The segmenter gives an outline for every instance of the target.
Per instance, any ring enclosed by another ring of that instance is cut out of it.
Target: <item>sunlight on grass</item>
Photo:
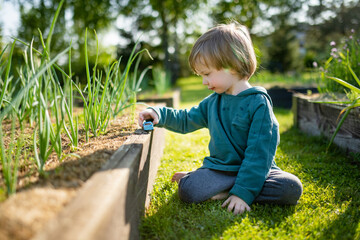
[[[278,73],[274,74],[267,71],[259,71],[252,76],[250,80],[251,84],[255,86],[256,85],[258,85],[266,87],[266,88],[271,87],[277,86],[282,87],[311,86],[316,87],[316,83],[319,82],[320,75],[319,73],[311,72],[292,74],[291,73],[287,74],[282,74]]]
[[[293,127],[293,116],[290,110],[282,109],[275,109],[275,114],[280,124],[281,141],[276,154],[276,163],[282,169],[298,176],[303,184],[304,192],[297,206],[262,205],[256,204],[251,205],[252,211],[239,216],[235,216],[221,208],[222,201],[208,201],[201,204],[186,204],[181,202],[177,195],[177,184],[169,182],[172,174],[177,171],[192,171],[201,166],[203,158],[209,154],[207,147],[209,139],[208,129],[204,129],[185,135],[178,134],[167,131],[166,136],[166,146],[152,196],[152,202],[141,224],[141,235],[143,239],[360,239],[360,192],[359,185],[360,173],[358,164],[338,149],[326,153],[327,141],[319,137],[308,137]],[[195,94],[194,100],[184,102],[181,106],[187,108],[197,104],[201,101],[202,89],[199,94]],[[188,80],[193,83],[186,86],[195,93],[189,85],[196,85],[196,80]],[[184,89],[182,94],[188,94]]]

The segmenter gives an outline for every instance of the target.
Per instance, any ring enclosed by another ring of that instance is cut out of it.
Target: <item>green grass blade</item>
[[[360,88],[358,88],[352,85],[341,79],[334,77],[327,76],[327,78],[331,79],[348,88],[354,91],[355,92],[360,93]]]
[[[356,81],[358,84],[360,88],[360,80],[359,79],[351,67],[349,63],[347,65],[349,70]]]
[[[37,127],[35,127],[33,134],[33,145],[34,157],[39,170],[43,169],[41,167],[41,162],[40,157],[38,153],[37,146],[37,136],[36,131],[37,133]]]
[[[2,105],[4,99],[5,93],[10,80],[9,77],[9,75],[11,67],[12,58],[13,52],[15,45],[16,41],[14,41],[11,48],[8,58],[8,61],[5,74],[3,87],[1,92],[0,99],[0,110]],[[1,56],[3,53],[2,51],[2,53]],[[4,50],[5,52],[5,49]]]
[[[351,101],[319,101],[309,100],[309,102],[316,103],[332,104],[350,104],[353,102]]]
[[[341,114],[343,114],[345,111],[350,110],[357,107],[360,107],[360,102],[359,102],[357,103],[356,103],[343,109],[340,113]]]
[[[6,179],[7,179],[7,165],[6,152],[4,144],[3,133],[3,129],[2,122],[0,122],[0,148],[1,146],[0,153],[2,169],[3,178]]]
[[[43,56],[43,53],[42,53],[36,49],[32,47],[29,43],[27,43],[24,41],[18,38],[12,37],[12,39],[17,40],[15,41],[19,42],[28,47],[29,47],[33,48],[31,50],[35,52],[41,56]]]
[[[353,101],[351,105],[343,109],[342,110],[339,115],[339,118],[345,111],[345,113],[342,117],[337,126],[331,138],[328,146],[327,149],[329,149],[333,142],[342,125],[346,119],[352,109],[360,106],[360,103],[358,99],[357,99]]]
[[[151,69],[153,67],[149,66],[143,70],[137,82],[137,84],[135,88],[137,91],[138,91],[147,71]]]
[[[86,74],[87,78],[88,96],[88,101],[91,106],[92,100],[92,93],[91,80],[89,66],[88,56],[87,49],[87,29],[86,27],[85,34],[85,39],[84,48],[85,60]]]
[[[342,117],[337,126],[333,134],[327,147],[327,149],[328,151],[334,141],[335,138],[341,127],[349,114],[351,110],[352,109],[348,109]]]
[[[3,49],[0,55],[0,60],[2,59],[3,55],[5,52],[8,46],[7,44]],[[0,64],[1,67],[4,63],[5,65],[5,61],[3,64]],[[0,62],[0,63],[1,63],[2,62]]]
[[[11,190],[11,194],[14,194],[16,191],[17,184],[18,172],[19,160],[22,153],[22,149],[24,145],[24,142],[23,137],[24,139],[23,133],[23,129],[21,129],[20,137],[17,138],[17,143],[15,156],[13,169],[12,170],[12,179]]]
[[[59,4],[56,11],[53,19],[52,22],[49,32],[46,42],[46,48],[45,53],[46,51],[49,57],[50,55],[50,46],[53,33],[57,19],[61,10],[62,6],[64,2],[64,0],[62,0]]]
[[[72,40],[70,43],[70,47],[68,57],[69,64],[68,65],[69,74],[70,75],[66,76],[69,82],[69,87],[70,95],[69,93],[70,105],[69,103],[70,107],[71,116],[73,116],[73,93],[72,84],[70,80],[72,76],[72,71],[71,56]]]

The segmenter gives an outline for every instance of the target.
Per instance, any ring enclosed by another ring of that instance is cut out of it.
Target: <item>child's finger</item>
[[[244,210],[243,206],[239,205],[241,206],[238,206],[236,205],[233,212],[235,214],[233,215],[241,214],[245,211]]]
[[[153,124],[155,125],[159,123],[159,120],[157,115],[156,113],[154,117],[153,115]]]
[[[138,123],[141,128],[144,120],[144,117],[142,112],[139,113],[138,122]]]
[[[222,205],[223,208],[226,207],[229,202],[229,197]]]
[[[153,119],[153,123],[154,125],[158,124],[159,120],[159,118],[156,112],[152,110],[149,112],[150,117]]]
[[[231,200],[228,206],[228,212],[232,212],[235,206],[235,202],[234,204]]]

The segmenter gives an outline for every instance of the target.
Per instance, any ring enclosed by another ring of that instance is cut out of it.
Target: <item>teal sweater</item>
[[[271,168],[278,169],[275,163],[274,158],[277,146],[279,143],[279,125],[272,110],[272,103],[270,98],[265,89],[261,87],[253,87],[242,92],[235,96],[231,95],[213,93],[198,104],[200,105],[194,107],[189,110],[177,110],[165,107],[153,107],[159,117],[159,123],[155,126],[160,127],[164,127],[169,130],[180,133],[188,133],[204,127],[208,128],[211,138],[209,144],[210,156],[205,157],[201,168],[206,168],[227,171],[234,171],[238,172],[235,183],[230,192],[243,200],[250,205],[261,190],[265,181],[268,176]]]

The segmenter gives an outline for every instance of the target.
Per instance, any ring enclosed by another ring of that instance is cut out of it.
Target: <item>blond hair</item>
[[[253,46],[248,29],[244,26],[236,22],[233,22],[229,24],[222,24],[210,29],[199,38],[195,43],[191,51],[189,58],[189,62],[190,66],[195,73],[198,73],[199,65],[205,66],[208,68],[214,68],[218,70],[223,69],[229,69],[233,71],[238,75],[240,79],[245,79],[247,80],[252,76],[256,69],[257,64],[255,52]]]

